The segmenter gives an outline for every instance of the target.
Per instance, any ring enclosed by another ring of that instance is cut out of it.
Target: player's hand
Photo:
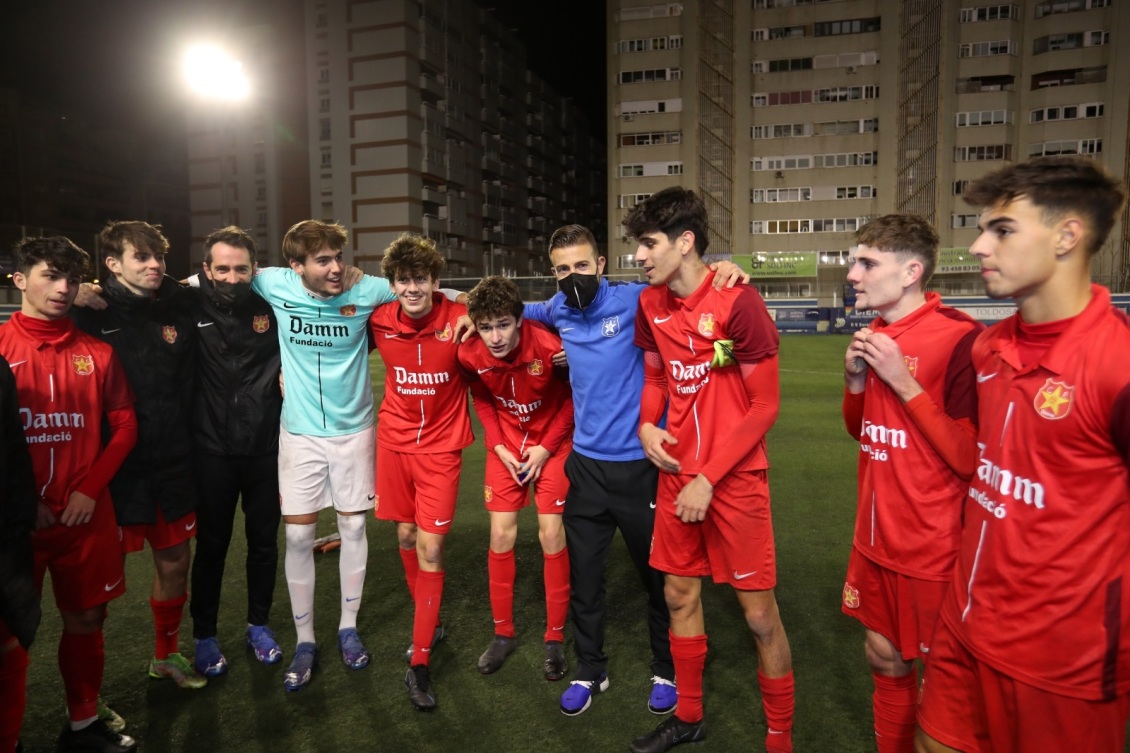
[[[101,297],[102,289],[100,285],[89,283],[81,283],[73,305],[98,310],[103,310],[107,308],[108,304],[105,299]]]
[[[566,354],[564,350],[554,354],[551,360],[553,365],[559,367],[564,367],[568,365]]]
[[[494,447],[495,452],[502,462],[504,466],[510,474],[516,484],[522,485],[523,481],[518,477],[523,463],[508,449],[504,445],[500,444]]]
[[[364,271],[359,268],[351,265],[346,265],[343,270],[342,281],[343,292],[347,292],[358,283],[360,282],[364,275]]]
[[[68,527],[89,523],[93,516],[96,500],[76,490],[69,495],[68,503],[59,518],[59,522]]]
[[[57,522],[55,516],[46,504],[39,502],[37,505],[37,512],[36,529],[43,529],[55,524]]]
[[[715,271],[716,273],[713,283],[714,289],[720,289],[724,287],[729,288],[740,282],[743,283],[748,283],[750,279],[750,274],[732,262],[727,260],[723,260],[709,265],[711,270]]]
[[[454,335],[456,342],[464,342],[468,340],[477,333],[475,326],[468,315],[463,315],[458,318],[455,326]]]
[[[543,468],[550,456],[550,452],[540,445],[535,445],[526,449],[523,454],[524,462],[518,474],[518,477],[523,485],[527,485],[535,483],[540,477]]]
[[[901,349],[893,339],[883,333],[871,332],[866,338],[862,353],[862,357],[875,374],[895,392],[904,403],[923,391],[921,387],[911,374]]]
[[[650,423],[642,425],[639,431],[640,442],[649,460],[661,470],[674,473],[679,471],[680,466],[677,460],[667,453],[664,444],[677,444],[677,439],[665,430]]]
[[[866,376],[868,365],[864,357],[866,339],[871,334],[871,330],[865,327],[854,333],[851,341],[845,353],[845,380],[848,389],[851,393],[857,394],[863,391],[866,385]]]
[[[694,523],[703,521],[712,500],[713,486],[703,475],[699,474],[681,490],[675,500],[676,514],[685,523]]]

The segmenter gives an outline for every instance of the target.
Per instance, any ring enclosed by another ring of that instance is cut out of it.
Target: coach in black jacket
[[[194,290],[198,352],[197,386],[192,415],[198,497],[197,551],[193,566],[191,611],[196,648],[196,670],[210,677],[224,673],[228,665],[217,640],[217,619],[226,557],[231,538],[237,502],[242,501],[247,542],[246,579],[248,592],[247,639],[261,662],[276,663],[282,655],[267,624],[275,585],[278,551],[277,540],[280,515],[277,468],[278,441],[282,398],[279,384],[280,362],[277,323],[269,305],[249,289],[254,268],[255,242],[238,227],[226,227],[206,237],[203,271]]]

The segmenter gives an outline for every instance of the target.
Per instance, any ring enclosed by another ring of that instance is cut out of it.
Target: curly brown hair
[[[434,241],[426,237],[414,234],[403,233],[388,246],[381,262],[381,272],[391,282],[401,275],[415,276],[422,272],[427,273],[433,282],[439,279],[440,273],[446,266],[446,262],[442,255],[438,252]]]
[[[16,243],[13,249],[14,268],[25,276],[41,262],[46,262],[49,267],[58,271],[69,277],[83,278],[90,270],[90,258],[86,251],[80,248],[69,239],[63,236],[25,238]]]
[[[523,310],[523,302],[517,285],[508,278],[497,276],[489,276],[481,280],[468,294],[466,303],[469,317],[476,325],[484,321],[510,316],[520,320]]]

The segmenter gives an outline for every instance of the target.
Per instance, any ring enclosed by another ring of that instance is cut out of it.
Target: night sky
[[[20,89],[24,103],[55,110],[99,124],[118,125],[159,133],[183,119],[178,55],[186,38],[235,36],[240,27],[276,18],[281,7],[288,6],[301,18],[301,0],[9,0],[5,5],[5,42],[0,49],[0,84]],[[484,4],[494,7],[498,16],[525,41],[531,66],[565,96],[571,96],[590,117],[598,133],[603,129],[605,32],[603,1],[581,0],[565,3],[537,3],[526,0],[496,0]]]

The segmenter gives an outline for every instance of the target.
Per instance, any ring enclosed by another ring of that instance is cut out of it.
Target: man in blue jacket
[[[607,656],[604,652],[605,570],[614,533],[618,527],[648,594],[648,626],[652,651],[652,686],[647,707],[654,714],[667,714],[675,708],[676,696],[668,635],[669,618],[663,591],[663,576],[648,565],[658,472],[645,455],[636,434],[644,376],[643,351],[634,345],[634,325],[639,296],[647,285],[609,281],[603,277],[606,259],[598,254],[595,236],[582,225],[567,225],[556,230],[550,238],[549,253],[560,291],[546,303],[526,305],[523,317],[554,326],[561,338],[569,365],[576,423],[572,451],[564,466],[571,486],[564,507],[564,523],[571,566],[571,603],[578,668],[560,703],[562,713],[575,717],[588,709],[593,695],[608,689]],[[749,277],[734,265],[724,261],[717,280],[728,285]]]

